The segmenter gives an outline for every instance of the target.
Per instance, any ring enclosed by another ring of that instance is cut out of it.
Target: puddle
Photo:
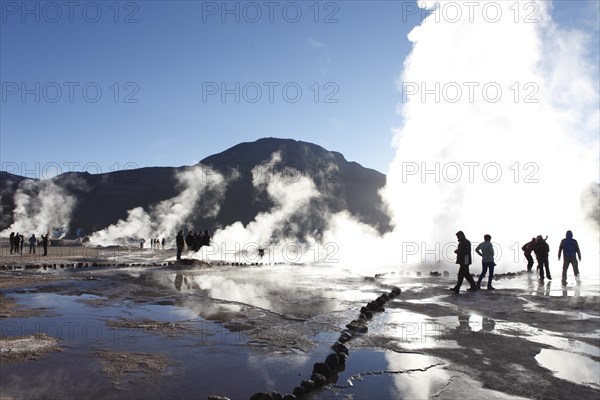
[[[548,349],[542,349],[540,353],[535,356],[536,361],[542,366],[553,371],[558,378],[568,380],[577,384],[584,384],[600,390],[600,363],[596,362],[589,358],[578,354],[573,354],[565,351]]]

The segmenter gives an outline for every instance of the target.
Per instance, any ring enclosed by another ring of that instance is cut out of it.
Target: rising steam
[[[140,207],[129,210],[127,219],[118,221],[117,223],[95,233],[90,238],[91,242],[102,245],[123,244],[135,240],[162,237],[172,239],[176,234],[178,230],[188,226],[188,220],[193,212],[198,212],[207,217],[214,217],[219,211],[220,203],[227,186],[227,182],[222,175],[205,166],[197,165],[177,174],[178,183],[182,190],[177,196],[163,201],[153,206],[147,211]]]

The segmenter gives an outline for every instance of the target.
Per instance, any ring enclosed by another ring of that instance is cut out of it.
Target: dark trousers
[[[29,254],[31,254],[33,252],[35,255],[35,244],[30,244],[29,250]]]
[[[579,276],[578,263],[577,256],[574,254],[570,256],[564,256],[563,266],[562,279],[563,282],[566,282],[568,268],[570,263],[573,267],[574,274],[577,278]]]
[[[177,246],[177,260],[180,260],[181,259],[181,255],[183,250],[183,246]]]
[[[551,280],[551,276],[550,272],[549,267],[548,255],[536,255],[536,258],[538,262],[538,268],[540,276],[540,279],[544,279],[544,267],[546,272],[546,276]]]
[[[532,269],[534,262],[533,258],[531,255],[531,253],[524,253],[525,257],[526,258],[528,263],[527,264],[527,270],[529,273]]]
[[[466,279],[471,286],[472,287],[477,287],[473,278],[470,274],[469,267],[469,265],[465,265],[461,264],[459,269],[458,276],[458,280],[455,288],[459,290],[463,282],[463,279]]]
[[[483,278],[485,277],[488,270],[489,268],[489,276],[487,286],[488,288],[492,287],[492,283],[495,263],[493,262],[482,262],[482,272],[479,276],[477,284],[478,288],[479,287]]]
[[[47,245],[44,245],[43,248],[43,255],[46,256],[47,254]]]

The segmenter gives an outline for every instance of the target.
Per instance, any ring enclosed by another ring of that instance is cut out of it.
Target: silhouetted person
[[[161,241],[162,248],[164,251],[165,243],[165,238],[163,237]]]
[[[176,238],[177,256],[177,260],[181,260],[181,256],[183,249],[184,245],[184,241],[183,232],[184,231],[180,230],[177,235]]]
[[[25,240],[25,236],[24,235],[20,235],[20,253],[22,256],[23,252]]]
[[[525,244],[522,248],[524,255],[527,260],[527,272],[531,273],[534,262],[533,258],[531,254],[535,247],[536,240],[535,236],[531,241]]]
[[[562,280],[562,284],[565,285],[567,284],[567,273],[570,263],[573,267],[573,271],[577,281],[579,281],[578,258],[581,262],[581,255],[579,247],[577,241],[573,237],[573,233],[569,229],[566,233],[566,237],[562,240],[559,246],[558,255],[559,262],[561,258],[561,253],[563,253],[564,259],[563,265]]]
[[[43,248],[43,256],[47,256],[47,249],[49,241],[49,233],[45,234],[47,235],[41,235]]]
[[[544,240],[540,234],[536,238],[536,244],[534,250],[538,264],[538,268],[540,276],[540,280],[544,281],[544,267],[545,269],[546,275],[549,280],[552,279],[549,268],[549,263],[548,259],[549,251],[549,246],[546,241],[548,236]]]
[[[15,233],[13,232],[11,232],[9,237],[10,247],[10,254],[12,254],[15,247],[14,245],[15,241]]]
[[[30,255],[33,251],[33,254],[35,254],[35,248],[37,240],[36,239],[35,234],[31,234],[33,235],[29,238],[29,253]]]
[[[17,231],[13,239],[14,245],[14,253],[17,254],[19,253],[19,250],[21,237]]]
[[[142,238],[140,241],[140,249],[143,249],[144,247],[145,239]]]
[[[204,230],[202,240],[202,245],[206,246],[210,246],[210,241],[211,237],[208,230]]]
[[[455,251],[457,256],[456,263],[460,265],[458,275],[458,280],[456,286],[449,289],[458,294],[464,279],[467,279],[471,287],[466,290],[472,291],[476,290],[476,285],[469,271],[469,266],[472,262],[471,257],[471,252],[472,250],[470,241],[466,239],[465,235],[462,231],[458,231],[456,234],[458,241],[458,247]]]
[[[475,249],[476,253],[482,257],[482,271],[478,278],[477,287],[478,289],[482,288],[480,286],[482,280],[485,276],[489,268],[489,276],[487,286],[487,290],[493,290],[495,289],[492,285],[495,264],[494,261],[494,251],[493,246],[491,242],[491,236],[487,233],[484,237],[484,242],[480,243]]]
[[[194,237],[192,231],[190,230],[185,238],[185,242],[188,248],[188,252],[190,250],[193,250],[194,241]]]
[[[259,248],[258,251],[258,255],[261,260],[264,256],[264,250],[263,248]]]

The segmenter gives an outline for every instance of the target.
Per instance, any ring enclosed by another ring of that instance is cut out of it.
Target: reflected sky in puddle
[[[546,349],[542,349],[540,353],[535,356],[536,361],[542,366],[553,371],[558,378],[565,379],[578,384],[583,384],[595,387],[596,389],[600,389],[600,363],[596,362],[589,358],[581,355],[558,350]]]
[[[352,394],[358,398],[414,399],[419,398],[426,398],[443,386],[449,377],[449,373],[434,365],[442,365],[443,361],[434,357],[417,354],[388,352],[378,352],[370,350],[358,350],[351,353],[346,370],[340,373],[337,385],[339,387],[317,398],[334,398],[336,393],[345,396]]]

